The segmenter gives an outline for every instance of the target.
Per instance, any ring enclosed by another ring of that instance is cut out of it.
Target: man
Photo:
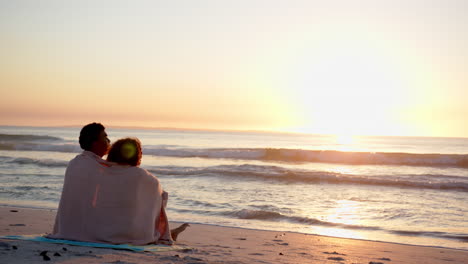
[[[92,123],[83,127],[80,133],[79,142],[83,152],[70,161],[65,174],[63,189],[52,234],[48,238],[75,240],[82,241],[121,244],[144,244],[161,242],[172,243],[172,240],[165,211],[166,200],[158,180],[150,174],[146,175],[131,175],[127,173],[116,164],[101,159],[109,151],[110,143],[103,125],[98,123]],[[164,230],[157,228],[164,225]]]
[[[65,175],[62,193],[52,234],[48,236],[51,238],[61,238],[77,240],[87,240],[87,234],[86,226],[81,224],[77,227],[75,223],[87,223],[87,215],[88,207],[93,205],[88,203],[89,197],[93,197],[97,195],[95,180],[93,178],[97,172],[110,165],[101,158],[108,153],[110,146],[110,141],[107,137],[104,126],[99,123],[92,123],[83,127],[80,132],[79,141],[80,146],[84,151],[69,162]],[[80,199],[80,197],[85,198],[87,199]]]

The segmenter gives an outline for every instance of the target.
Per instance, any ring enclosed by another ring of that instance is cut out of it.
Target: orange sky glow
[[[468,104],[464,103],[468,95],[468,1],[370,1],[141,1],[31,1],[22,0],[0,2],[0,114],[0,125],[26,125],[39,126],[80,125],[97,120],[109,126],[168,127],[276,131],[350,135],[384,135],[468,137]]]

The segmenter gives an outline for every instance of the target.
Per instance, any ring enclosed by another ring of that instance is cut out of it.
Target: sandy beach
[[[0,263],[43,263],[45,258],[39,254],[46,250],[51,263],[113,263],[117,264],[144,263],[350,263],[375,263],[468,263],[468,251],[433,247],[415,246],[319,236],[285,232],[251,230],[198,224],[192,224],[189,228],[179,236],[177,244],[192,248],[179,251],[173,251],[153,253],[148,252],[138,253],[123,250],[103,249],[56,244],[2,239],[0,243]],[[0,207],[0,235],[17,235],[46,233],[50,231],[54,222],[55,210],[21,208],[13,207]],[[170,222],[172,227],[176,227],[179,223]]]

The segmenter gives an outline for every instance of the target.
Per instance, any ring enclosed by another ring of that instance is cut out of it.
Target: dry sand
[[[193,248],[189,250],[154,253],[137,253],[128,251],[74,246],[26,241],[0,239],[0,263],[111,263],[115,264],[146,263],[300,263],[358,263],[362,264],[377,263],[442,263],[451,264],[468,263],[468,251],[431,247],[412,246],[390,243],[385,243],[283,232],[263,231],[195,224],[191,225],[184,233],[180,235],[177,243]],[[55,211],[51,210],[8,207],[0,207],[0,235],[13,235],[38,234],[50,232],[55,218]],[[51,258],[45,262],[44,257],[39,254],[44,251],[48,251],[46,255]],[[181,223],[171,223],[172,228]]]

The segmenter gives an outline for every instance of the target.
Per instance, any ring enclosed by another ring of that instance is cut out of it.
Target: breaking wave
[[[149,170],[156,175],[184,176],[191,177],[234,177],[237,179],[241,179],[245,178],[261,180],[272,180],[284,182],[325,183],[334,184],[351,184],[366,185],[383,186],[405,188],[428,189],[450,190],[468,192],[468,179],[465,177],[445,175],[433,175],[429,174],[417,175],[406,175],[400,176],[396,175],[386,176],[358,175],[354,175],[323,171],[317,171],[292,169],[276,166],[265,166],[245,164],[243,165],[224,165],[208,167],[180,167],[176,166],[154,167]]]
[[[223,165],[203,167],[169,166],[156,166],[144,167],[157,176],[203,177],[227,177],[241,180],[276,181],[289,183],[300,182],[314,184],[349,184],[393,187],[402,188],[425,189],[448,190],[468,192],[468,178],[460,176],[427,174],[407,175],[358,175],[341,173],[326,171],[320,171],[288,168],[279,166],[263,165],[244,164],[242,165]],[[22,157],[12,157],[0,156],[0,163],[5,164],[32,165],[43,167],[66,167],[70,161],[54,159],[41,159]]]
[[[294,223],[332,227],[337,227],[349,229],[377,230],[381,229],[377,227],[362,226],[358,225],[353,225],[323,221],[314,218],[294,216],[288,216],[277,212],[260,210],[256,210],[242,209],[243,210],[223,212],[221,214],[241,219],[254,219],[258,220],[281,221],[286,221]]]
[[[69,162],[67,161],[52,159],[39,159],[27,158],[23,157],[15,158],[0,156],[0,161],[3,163],[9,164],[30,165],[34,165],[44,167],[65,167],[67,166]]]
[[[468,168],[468,154],[404,153],[380,152],[350,152],[331,150],[317,150],[297,149],[275,148],[183,148],[174,146],[160,145],[153,146],[143,146],[144,155],[183,158],[229,159],[242,160],[251,160],[268,161],[288,163],[326,163],[360,165],[393,165],[416,166],[439,167],[449,167]],[[82,151],[77,142],[68,142],[60,138],[56,137],[37,135],[16,135],[0,134],[0,150],[44,151],[63,152],[77,153]]]
[[[280,222],[284,221],[292,223],[327,227],[348,229],[357,230],[377,230],[399,235],[410,236],[420,236],[435,237],[468,242],[468,234],[456,234],[444,232],[424,231],[391,230],[388,230],[381,227],[372,226],[354,225],[324,221],[309,217],[291,216],[272,211],[241,209],[243,210],[231,211],[227,211],[219,213],[225,216],[242,219],[260,220],[267,221],[275,221]]]
[[[267,161],[290,162],[310,162],[331,163],[361,165],[395,165],[418,166],[443,167],[457,167],[468,168],[468,155],[456,154],[424,154],[402,153],[370,152],[348,152],[328,150],[279,149],[269,148],[254,148],[250,149],[246,148],[228,149],[174,149],[160,148],[158,149],[145,149],[144,153],[147,155],[177,157],[185,157],[189,158],[194,157],[203,158],[224,159],[260,160]]]
[[[73,144],[44,144],[24,142],[20,143],[0,142],[0,150],[10,150],[33,151],[40,151],[55,152],[78,153],[82,151],[79,145]]]
[[[6,134],[0,134],[0,142],[5,141],[52,141],[57,141],[62,140],[62,139],[58,137],[39,135],[24,135]]]

